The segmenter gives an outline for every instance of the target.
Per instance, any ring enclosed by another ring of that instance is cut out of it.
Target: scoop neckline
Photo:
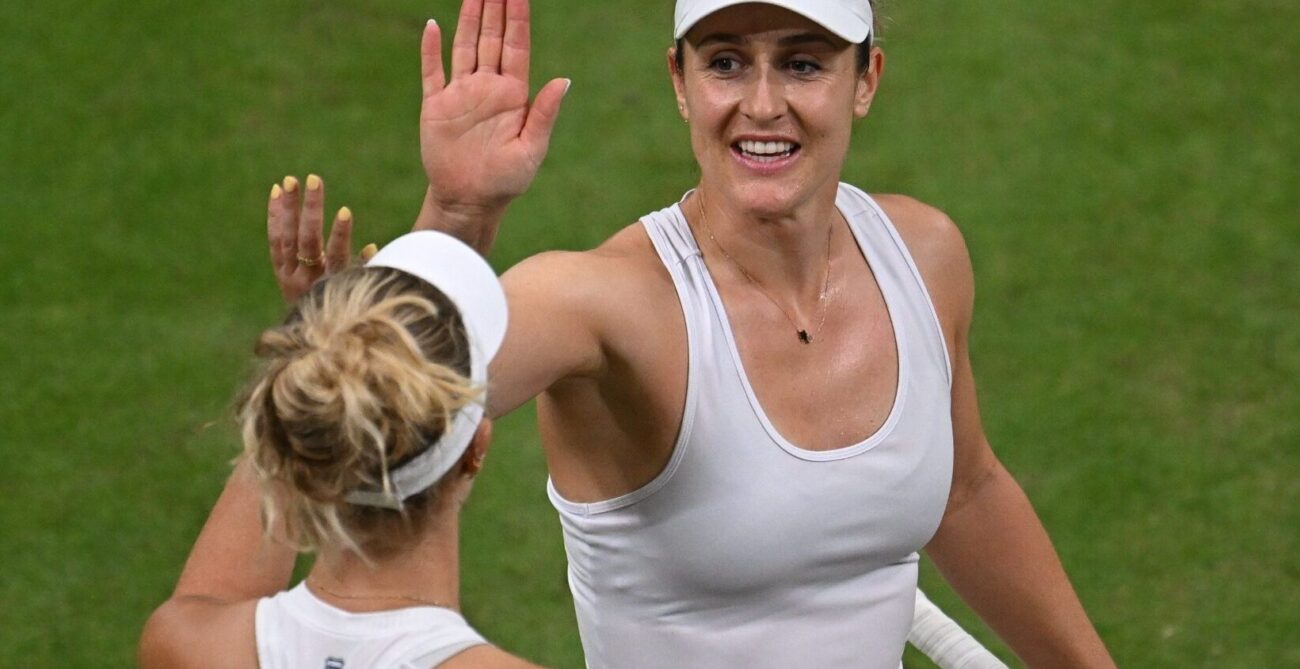
[[[821,462],[839,460],[859,455],[879,445],[893,430],[900,418],[908,386],[908,371],[910,366],[904,326],[899,317],[903,310],[880,279],[878,269],[884,264],[877,251],[867,244],[840,202],[842,188],[837,194],[835,206],[843,218],[876,281],[888,314],[897,360],[897,376],[893,401],[887,418],[874,432],[858,442],[825,450],[808,449],[794,443],[781,434],[769,417],[758,398],[742,359],[726,307],[712,275],[703,259],[703,252],[681,206],[690,192],[674,205],[674,213],[684,227],[699,256],[705,282],[724,331],[724,335],[740,381],[752,410],[771,439],[784,451],[803,460]]]

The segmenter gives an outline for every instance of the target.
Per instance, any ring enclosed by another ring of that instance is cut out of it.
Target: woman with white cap
[[[216,505],[191,554],[173,596],[153,614],[143,633],[139,654],[142,667],[197,668],[521,668],[534,666],[487,644],[459,615],[458,534],[460,510],[483,463],[490,436],[490,421],[482,417],[486,367],[500,345],[506,326],[506,301],[494,272],[473,249],[441,233],[426,231],[399,237],[364,266],[345,270],[318,284],[298,302],[284,323],[261,334],[255,351],[264,363],[239,411],[245,448],[230,487]],[[298,550],[318,552],[318,559],[304,582],[285,592],[294,561],[293,550],[264,550],[270,536]]]
[[[912,618],[919,551],[924,549],[955,588],[1031,667],[1113,667],[1026,496],[992,453],[981,426],[967,344],[973,305],[973,273],[960,231],[942,212],[904,196],[868,194],[839,180],[855,119],[866,117],[884,71],[872,6],[867,0],[678,0],[668,69],[700,169],[700,183],[678,203],[644,217],[590,252],[541,254],[519,264],[503,277],[513,323],[493,367],[493,416],[535,398],[551,480],[548,492],[561,517],[579,626],[589,667],[897,667]],[[552,81],[529,103],[527,0],[465,0],[453,48],[449,79],[443,71],[438,25],[425,29],[421,139],[429,190],[416,227],[448,231],[487,252],[507,204],[528,187],[543,157],[567,82]],[[297,201],[276,189],[271,202],[272,219]],[[301,237],[313,259],[320,244],[317,230]]]

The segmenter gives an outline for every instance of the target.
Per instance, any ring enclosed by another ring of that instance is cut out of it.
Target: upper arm
[[[137,657],[140,669],[217,669],[258,666],[255,636],[255,620],[256,600],[227,603],[200,597],[174,596],[158,608],[147,621],[141,636]]]
[[[969,253],[959,228],[949,217],[939,210],[907,197],[893,195],[879,196],[878,200],[897,227],[916,263],[938,314],[952,365],[951,405],[954,445],[953,479],[946,515],[960,508],[1000,466],[985,436],[979,409],[968,344],[974,305],[974,275]]]
[[[490,368],[489,414],[496,416],[506,413],[540,394],[559,380],[573,376],[594,376],[604,368],[604,360],[599,325],[608,297],[608,284],[614,269],[610,260],[595,253],[547,252],[529,258],[507,271],[502,278],[509,310],[509,322],[505,339]]]

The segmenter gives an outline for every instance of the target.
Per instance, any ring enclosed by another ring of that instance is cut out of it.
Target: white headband
[[[486,385],[488,364],[497,352],[504,338],[508,316],[504,292],[494,271],[476,251],[451,236],[436,231],[418,231],[397,238],[382,249],[367,263],[367,267],[389,267],[415,276],[438,288],[456,307],[465,326],[470,352],[471,381],[480,388]],[[427,489],[449,472],[468,448],[484,413],[483,402],[473,402],[458,410],[438,440],[414,458],[389,472],[390,487],[386,490],[353,490],[344,497],[348,503],[401,510],[404,500]]]

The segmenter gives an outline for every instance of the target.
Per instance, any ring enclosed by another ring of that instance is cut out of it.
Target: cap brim
[[[741,4],[756,3],[767,4],[780,7],[806,17],[842,39],[855,44],[865,41],[871,32],[871,16],[861,17],[840,5],[828,2],[810,2],[806,0],[706,0],[693,3],[685,13],[676,17],[674,32],[674,39],[681,39],[700,21],[709,15],[725,8]]]
[[[457,308],[467,329],[471,346],[477,348],[485,364],[495,356],[504,338],[508,320],[508,311],[504,292],[496,273],[478,252],[452,236],[437,231],[417,231],[398,237],[374,255],[366,265],[389,267],[409,273],[430,283],[446,295]]]

